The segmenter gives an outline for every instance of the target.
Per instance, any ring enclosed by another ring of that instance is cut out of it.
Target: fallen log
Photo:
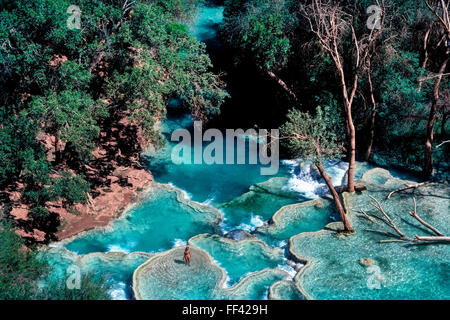
[[[413,241],[415,242],[420,241],[431,242],[435,242],[450,243],[450,236],[421,236],[415,235]]]

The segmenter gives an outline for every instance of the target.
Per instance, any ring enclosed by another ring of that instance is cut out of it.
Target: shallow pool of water
[[[66,248],[79,254],[84,254],[94,252],[130,252],[134,251],[155,252],[167,250],[176,245],[184,243],[192,236],[202,233],[215,233],[219,231],[218,224],[222,218],[219,211],[211,207],[201,206],[184,199],[181,191],[166,186],[156,185],[145,195],[145,200],[126,212],[124,216],[114,221],[107,227],[85,232],[66,244]]]

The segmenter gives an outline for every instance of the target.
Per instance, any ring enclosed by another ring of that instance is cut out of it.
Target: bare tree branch
[[[423,225],[434,232],[438,236],[419,236],[415,234],[413,239],[405,235],[398,227],[384,210],[381,205],[379,201],[374,198],[373,196],[369,195],[369,196],[375,203],[371,203],[387,220],[388,225],[400,236],[401,241],[421,242],[442,243],[450,243],[450,236],[445,236],[436,228],[426,222],[421,218],[417,214],[417,209],[416,200],[417,199],[413,198],[414,206],[414,212],[409,212],[409,214]],[[396,236],[387,232],[380,230],[373,230],[367,229],[366,231],[374,232],[384,234],[390,237],[396,237]],[[379,242],[391,242],[398,241],[400,240],[382,240]]]
[[[440,236],[444,236],[438,229],[432,226],[428,223],[418,216],[417,211],[416,204],[416,200],[413,196],[414,210],[414,212],[409,212],[410,215],[417,220],[423,225],[434,232],[436,235]]]
[[[371,204],[380,211],[387,220],[389,225],[390,225],[401,238],[412,240],[404,234],[397,226],[389,216],[383,209],[379,201],[373,197],[374,196],[369,195],[370,198],[376,202]]]
[[[401,188],[394,190],[387,195],[387,199],[391,199],[389,198],[395,193],[411,189],[414,189],[421,186],[425,185],[426,184],[430,182],[428,181],[427,181],[413,185],[407,185],[403,188]]]

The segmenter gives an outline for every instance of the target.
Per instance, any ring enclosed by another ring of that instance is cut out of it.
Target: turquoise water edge
[[[260,175],[261,165],[217,165],[173,164],[170,155],[174,144],[169,141],[171,132],[179,128],[189,128],[193,125],[190,117],[184,114],[173,115],[169,114],[168,119],[160,124],[160,129],[168,141],[162,150],[146,150],[142,156],[155,181],[143,194],[143,199],[106,227],[85,232],[71,239],[53,244],[43,252],[54,265],[53,277],[66,277],[68,267],[75,264],[84,272],[93,272],[108,279],[112,285],[111,295],[112,299],[294,299],[450,299],[450,249],[448,245],[411,245],[395,243],[379,243],[383,238],[378,234],[366,230],[386,227],[369,225],[369,221],[356,212],[360,209],[371,210],[367,193],[350,195],[343,194],[357,233],[353,236],[339,238],[332,229],[338,219],[325,185],[311,168],[310,164],[297,159],[281,160],[279,172],[273,176]],[[450,234],[448,189],[437,191],[431,187],[416,194],[423,216],[446,234]],[[369,187],[370,194],[381,200],[398,185],[402,185],[408,177],[400,173],[376,168],[366,163],[357,163],[356,178],[365,182]],[[216,37],[217,26],[223,20],[223,6],[203,6],[190,27],[192,34],[202,41]],[[412,199],[409,195],[398,195],[382,203],[409,235],[428,233],[406,214],[411,209]],[[342,185],[348,165],[340,161],[327,161],[324,166],[336,186]],[[187,243],[193,248],[192,266],[186,266],[182,261],[182,251]],[[371,269],[361,263],[361,258],[369,258],[378,269]],[[373,275],[372,270],[377,270],[376,286],[370,285]]]

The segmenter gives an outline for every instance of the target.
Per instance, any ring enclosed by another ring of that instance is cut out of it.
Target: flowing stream
[[[332,205],[326,200],[321,200],[308,208],[300,210],[289,205],[315,199],[326,193],[326,187],[308,163],[297,160],[281,160],[278,174],[271,176],[261,176],[260,171],[261,165],[219,165],[173,164],[170,155],[174,144],[169,141],[173,130],[181,128],[192,129],[192,118],[177,109],[176,101],[172,101],[168,113],[168,117],[159,127],[168,141],[162,150],[147,150],[143,156],[146,166],[152,173],[156,182],[145,195],[145,199],[107,227],[86,232],[69,241],[53,244],[63,251],[52,256],[59,273],[74,261],[74,253],[85,258],[81,263],[100,273],[104,270],[113,286],[111,294],[114,299],[132,299],[132,271],[150,255],[189,243],[209,253],[217,265],[223,268],[228,277],[224,287],[233,286],[249,274],[268,268],[285,270],[289,282],[296,273],[286,249],[290,237],[302,232],[319,230],[337,217]],[[189,30],[201,41],[217,41],[217,29],[223,18],[223,7],[215,5],[201,7]],[[337,186],[341,184],[348,166],[344,161],[327,161],[324,166]],[[250,287],[259,289],[241,297],[267,298],[269,284],[267,278],[263,285]],[[228,238],[252,237],[240,231],[252,232],[254,241],[242,243],[225,240],[224,236],[228,233]],[[372,167],[368,164],[358,163],[357,177]],[[98,258],[98,254],[121,252],[118,258]],[[280,209],[280,222],[268,225],[274,213]],[[111,264],[119,261],[121,267],[110,273]],[[295,290],[290,284],[281,283],[290,290]],[[132,255],[137,252],[145,252],[136,257]],[[130,261],[124,264],[124,256]],[[273,282],[280,280],[273,277]],[[292,295],[299,296],[294,291]]]

